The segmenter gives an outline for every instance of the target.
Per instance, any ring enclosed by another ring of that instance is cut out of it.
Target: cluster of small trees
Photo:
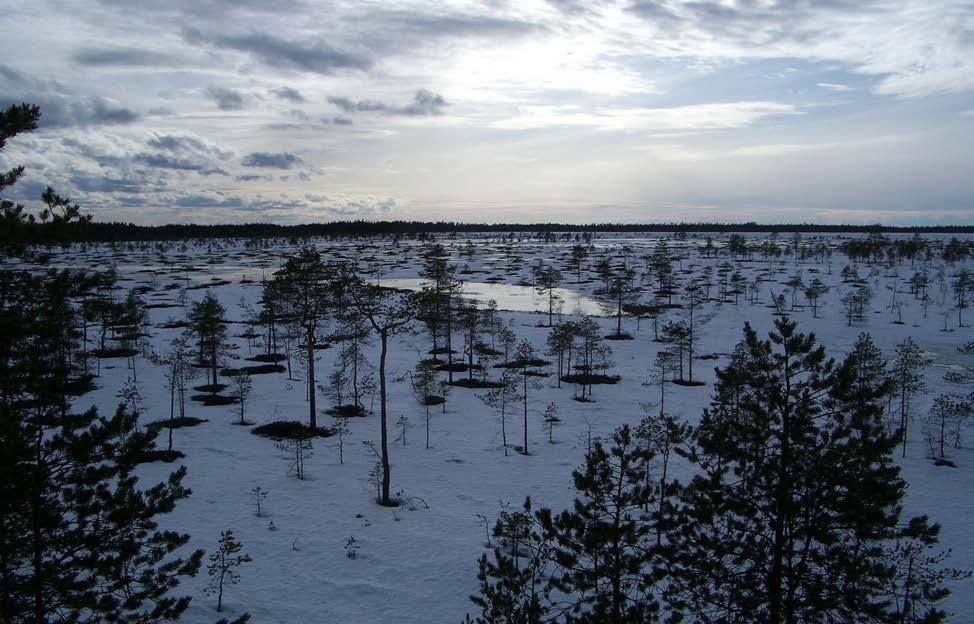
[[[957,370],[950,371],[944,375],[945,381],[953,385],[957,390],[944,393],[935,398],[932,407],[923,419],[923,432],[927,443],[930,456],[939,461],[945,461],[945,447],[948,443],[955,448],[961,448],[963,443],[962,434],[965,425],[974,415],[974,389],[969,389],[974,382],[974,365],[968,364]],[[969,342],[957,349],[968,356],[974,356],[974,342]]]
[[[623,425],[607,443],[596,443],[574,476],[577,499],[568,511],[534,510],[529,499],[521,512],[503,511],[494,528],[497,546],[479,561],[480,592],[471,599],[480,612],[471,620],[479,623],[696,621],[710,623],[753,621],[778,623],[802,621],[941,622],[947,616],[935,606],[947,593],[944,582],[967,577],[970,573],[941,567],[942,554],[935,552],[939,527],[924,516],[903,519],[900,505],[906,489],[891,455],[903,432],[888,432],[883,411],[893,386],[870,374],[869,341],[861,341],[845,360],[835,363],[811,335],[799,333],[795,323],[784,319],[764,341],[748,325],[729,365],[719,371],[713,398],[698,427],[692,430],[664,414],[647,418],[637,432]],[[693,464],[696,475],[686,484],[667,480],[665,466],[674,452]]]
[[[611,359],[612,351],[611,347],[603,342],[597,322],[588,316],[578,321],[566,321],[559,323],[553,327],[547,339],[548,353],[557,359],[558,387],[562,381],[576,384],[576,399],[583,401],[590,400],[593,386],[600,376],[604,378],[612,363]]]

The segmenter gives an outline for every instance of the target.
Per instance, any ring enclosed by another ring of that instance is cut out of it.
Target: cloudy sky
[[[897,224],[974,222],[974,4],[969,0],[628,0],[598,3],[579,0],[456,2],[319,2],[311,0],[10,0],[5,11],[0,50],[0,104],[28,101],[42,106],[40,130],[11,140],[0,156],[0,167],[26,163],[29,171],[8,196],[34,203],[47,183],[81,203],[97,219],[144,223],[268,221],[286,223],[354,218],[486,221],[806,221]]]

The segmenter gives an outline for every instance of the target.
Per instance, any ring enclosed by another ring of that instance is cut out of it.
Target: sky
[[[470,222],[794,222],[920,224],[974,223],[974,2],[970,0],[692,0],[420,2],[320,2],[312,0],[7,0],[0,43],[0,106],[27,101],[42,107],[39,129],[10,140],[0,155],[0,168],[24,164],[28,172],[6,196],[35,207],[46,184],[76,201],[97,220],[145,224],[255,222],[298,223],[353,219],[456,220]]]

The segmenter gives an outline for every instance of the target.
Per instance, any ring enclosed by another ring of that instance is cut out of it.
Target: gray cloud
[[[261,174],[243,174],[236,176],[235,180],[244,182],[257,181],[259,180],[264,181],[273,181],[273,176],[268,174],[263,175]]]
[[[139,115],[130,109],[119,106],[106,98],[85,96],[69,96],[54,94],[30,94],[26,93],[19,97],[0,96],[0,108],[25,101],[39,105],[41,112],[40,129],[74,126],[82,126],[116,124],[127,124],[139,120]]]
[[[0,64],[0,76],[6,84],[23,85],[33,82],[27,75],[13,68],[3,64]]]
[[[269,34],[255,32],[241,35],[206,35],[196,29],[188,29],[182,34],[188,42],[199,45],[211,45],[218,48],[229,49],[247,53],[267,64],[276,67],[283,67],[321,74],[330,74],[342,69],[365,70],[370,68],[373,63],[371,56],[363,52],[351,52],[339,50],[324,42],[307,43],[280,38]]]
[[[392,115],[417,116],[432,116],[442,114],[442,109],[449,105],[442,95],[434,93],[426,89],[420,89],[414,95],[412,102],[402,106],[397,106],[374,100],[355,100],[342,96],[332,96],[327,98],[328,102],[336,106],[346,113],[367,112],[377,112]]]
[[[284,86],[277,89],[273,89],[271,92],[279,98],[282,99],[298,103],[306,101],[306,98],[297,90],[286,86]]]
[[[426,89],[420,89],[415,94],[412,102],[398,110],[400,114],[415,116],[423,116],[438,115],[442,113],[442,108],[446,107],[448,104],[442,95],[434,93]]]
[[[73,93],[58,82],[37,80],[9,66],[0,65],[0,107],[29,102],[38,105],[41,110],[40,129],[51,128],[108,124],[126,124],[137,120],[139,115],[131,109],[126,108],[107,98]]]
[[[133,161],[149,167],[185,171],[194,171],[203,175],[230,175],[219,164],[232,156],[232,152],[227,151],[194,135],[178,134],[155,134],[146,141],[146,146],[155,151],[139,153],[132,157]]]
[[[189,153],[202,155],[215,158],[225,159],[232,156],[232,152],[227,151],[197,136],[182,134],[156,134],[145,142],[149,147],[176,153]]]
[[[244,99],[241,93],[232,89],[212,86],[207,88],[204,92],[206,96],[214,101],[219,109],[225,111],[240,110],[244,108]]]
[[[709,34],[746,46],[782,43],[807,44],[824,37],[830,37],[829,29],[820,18],[828,14],[857,14],[879,16],[889,10],[878,0],[823,0],[815,2],[804,0],[781,0],[765,5],[752,2],[732,6],[716,0],[697,0],[692,2],[678,3],[667,0],[636,0],[627,7],[632,13],[665,29],[679,32],[699,28]]]
[[[188,194],[179,196],[172,199],[171,204],[178,207],[185,208],[216,208],[220,207],[229,208],[239,208],[244,206],[244,202],[240,196],[217,193],[214,195],[201,193],[199,194]]]
[[[362,112],[373,112],[380,111],[385,112],[391,109],[387,104],[378,101],[370,100],[360,100],[356,101],[344,96],[329,96],[327,100],[347,113]]]
[[[369,42],[370,49],[389,54],[410,54],[418,48],[431,46],[443,39],[497,39],[508,40],[528,36],[542,34],[550,30],[545,25],[513,17],[499,16],[497,11],[487,14],[462,13],[458,12],[448,13],[439,5],[435,11],[409,10],[386,10],[370,7],[356,16],[361,26],[363,38]]]
[[[147,188],[146,179],[137,176],[121,177],[117,178],[104,175],[92,175],[79,173],[74,175],[70,179],[71,183],[79,190],[88,193],[117,193],[136,194],[145,192]]]
[[[323,210],[337,216],[361,216],[375,214],[387,214],[393,211],[397,205],[396,199],[389,197],[384,198],[366,197],[334,197],[318,194],[305,194],[305,199],[312,203],[312,207],[319,210]]]
[[[157,66],[172,63],[174,59],[169,55],[153,51],[136,48],[120,47],[105,48],[84,48],[75,53],[73,59],[79,64],[91,66]]]
[[[241,165],[248,167],[253,167],[283,169],[289,169],[304,162],[296,155],[286,152],[277,153],[263,152],[254,152],[246,155],[242,160]]]
[[[592,8],[591,3],[580,0],[546,0],[548,4],[556,8],[562,12],[570,15],[587,14]]]
[[[225,176],[229,175],[227,171],[218,167],[213,167],[206,164],[189,160],[181,159],[161,154],[138,154],[132,160],[144,165],[156,168],[198,172],[202,175],[221,175]]]
[[[306,122],[310,120],[310,116],[302,110],[298,109],[290,109],[286,111],[285,110],[284,115],[293,119],[300,122]]]

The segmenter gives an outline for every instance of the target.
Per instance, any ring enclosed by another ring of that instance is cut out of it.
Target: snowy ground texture
[[[585,415],[600,436],[643,417],[639,403],[656,400],[657,388],[644,385],[659,344],[653,341],[652,321],[625,318],[622,328],[636,339],[611,342],[619,385],[595,387],[592,404],[573,401],[573,386],[556,387],[553,372],[531,398],[530,455],[504,455],[496,416],[474,396],[478,391],[454,387],[444,410],[434,409],[429,450],[424,447],[423,410],[402,378],[431,347],[427,333],[398,336],[390,356],[390,424],[404,414],[412,423],[405,440],[391,446],[392,490],[427,502],[391,510],[377,505],[367,476],[375,461],[363,441],[378,440],[378,416],[353,419],[341,466],[334,438],[316,440],[304,481],[288,475],[290,460],[272,441],[251,434],[248,427],[234,426],[234,407],[205,407],[190,401],[186,415],[209,420],[200,426],[175,430],[175,448],[184,452],[192,494],[161,524],[192,534],[192,546],[213,550],[222,529],[232,529],[254,561],[241,569],[241,583],[226,590],[224,616],[249,611],[258,622],[459,622],[472,607],[467,597],[477,589],[476,560],[485,547],[485,529],[476,514],[494,521],[502,503],[516,507],[529,495],[536,507],[564,508],[572,501],[571,470],[583,461]],[[907,290],[912,266],[858,265],[875,294],[865,320],[848,327],[839,301],[848,289],[839,273],[849,261],[836,250],[830,262],[781,256],[760,293],[759,303],[717,301],[717,285],[707,306],[716,314],[702,336],[694,374],[707,384],[702,387],[667,386],[667,409],[695,425],[710,399],[715,367],[724,365],[747,320],[764,336],[773,323],[769,292],[782,293],[790,276],[800,269],[806,282],[817,276],[830,287],[815,319],[807,305],[789,313],[803,331],[814,331],[833,357],[846,355],[860,331],[868,331],[889,358],[896,344],[910,335],[934,361],[927,371],[928,392],[917,401],[915,414],[926,412],[934,397],[948,389],[942,374],[965,360],[955,348],[974,337],[969,327],[959,327],[949,290],[950,276],[965,265],[948,266],[946,301],[933,278],[928,314]],[[206,284],[216,278],[231,283],[186,291],[190,303],[210,291],[220,298],[233,322],[244,318],[243,304],[257,305],[262,274],[269,276],[294,249],[282,241],[257,248],[239,241],[202,244],[91,246],[62,253],[51,264],[103,268],[116,264],[122,287],[149,286],[148,304],[175,304],[184,286]],[[599,235],[580,284],[567,260],[573,241],[550,243],[473,238],[471,247],[465,238],[443,239],[463,279],[476,284],[495,277],[507,284],[531,283],[531,268],[541,259],[563,268],[566,312],[590,308],[601,283],[593,266],[602,254],[645,270],[640,256],[651,253],[656,238]],[[943,526],[942,544],[953,551],[951,566],[974,569],[973,497],[974,453],[969,447],[948,452],[958,468],[935,467],[928,458],[918,421],[914,421],[902,469],[909,486],[906,514],[926,513]],[[382,280],[418,278],[420,244],[387,240],[360,242],[313,241],[327,258],[353,260]],[[293,382],[285,373],[253,376],[254,391],[246,406],[248,418],[258,424],[281,419],[308,419],[303,379],[297,363]],[[682,280],[705,270],[729,262],[749,280],[770,268],[760,253],[741,263],[728,256],[702,257],[703,235],[668,241],[682,259],[673,266]],[[523,308],[501,314],[540,351],[545,349],[547,315],[522,309],[545,304],[527,291],[480,286],[469,288],[498,293],[500,308]],[[161,370],[139,356],[136,363],[139,388],[144,398],[145,422],[169,418],[169,399]],[[120,360],[103,360],[98,390],[80,400],[110,411],[131,370]],[[183,620],[192,624],[216,621],[215,599],[202,593],[208,579],[204,572],[181,587],[195,598]],[[184,319],[184,307],[152,308],[151,345],[160,353],[179,330],[160,328],[167,321]],[[974,621],[974,595],[969,580],[944,604],[957,622]],[[562,418],[551,445],[542,429],[542,411],[554,400]],[[316,377],[324,380],[331,371],[337,348],[320,351]],[[161,479],[175,466],[156,463],[142,468],[145,485]],[[250,493],[256,485],[267,491],[264,517],[256,517]],[[843,237],[805,235],[802,244],[839,246]],[[352,536],[360,545],[356,559],[346,557],[345,543]],[[240,359],[250,356],[246,339],[235,338]],[[519,420],[509,423],[509,439],[520,440]],[[606,335],[615,330],[615,319],[599,318]],[[894,285],[902,316],[890,310]],[[242,334],[247,325],[232,324],[230,335]],[[649,302],[653,285],[646,283],[642,301]],[[689,476],[687,466],[677,465],[677,477]],[[714,244],[723,248],[727,237],[714,235]],[[748,242],[761,243],[767,235],[751,235]],[[790,236],[781,236],[780,245],[791,245]],[[328,398],[319,395],[319,405],[329,407]]]

